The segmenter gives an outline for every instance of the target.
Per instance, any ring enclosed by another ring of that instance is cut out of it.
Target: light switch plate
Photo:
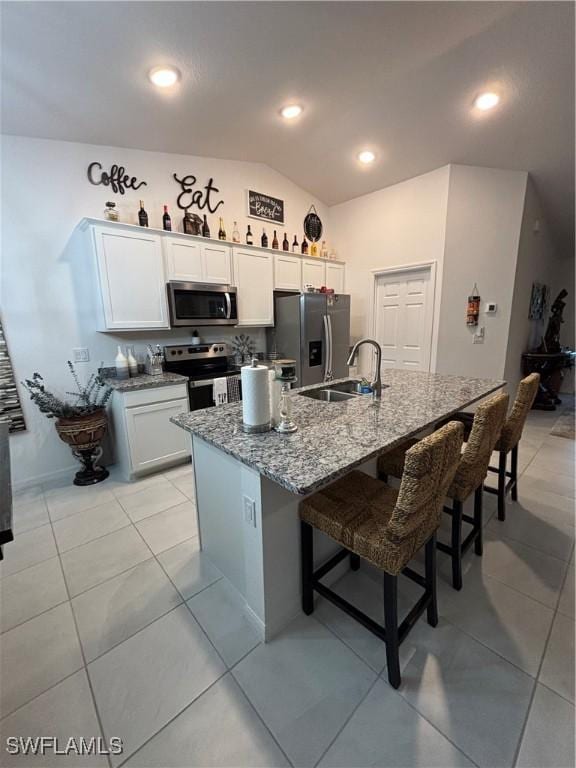
[[[81,362],[89,362],[90,359],[89,350],[88,348],[74,348],[73,351],[74,362],[78,363]]]

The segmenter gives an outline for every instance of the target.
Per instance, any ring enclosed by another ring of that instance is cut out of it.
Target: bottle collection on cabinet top
[[[286,232],[284,232],[282,243],[282,251],[317,257],[327,260],[336,260],[337,256],[335,250],[329,251],[324,239],[320,245],[315,241],[311,241],[309,246],[305,233],[299,245],[296,233],[291,246]],[[205,213],[202,220],[197,214],[192,214],[186,209],[182,222],[182,233],[210,238],[211,236],[207,215]],[[119,213],[113,202],[107,202],[104,212],[105,218],[111,221],[119,221]],[[143,227],[149,227],[148,214],[144,207],[144,200],[139,200],[138,224]],[[163,205],[162,226],[164,231],[172,231],[172,220],[168,210],[168,205]],[[224,218],[220,216],[217,238],[222,241],[228,241]],[[233,243],[238,244],[242,243],[237,221],[234,221],[231,238]],[[245,238],[245,244],[254,246],[254,236],[248,223]],[[269,248],[269,239],[264,227],[260,240],[261,247]],[[280,246],[277,230],[273,230],[272,249],[279,250]]]

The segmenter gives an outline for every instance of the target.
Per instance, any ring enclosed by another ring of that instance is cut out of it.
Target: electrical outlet
[[[73,351],[74,362],[78,363],[81,362],[89,362],[90,359],[89,350],[88,348],[74,348]]]
[[[244,515],[244,519],[247,524],[255,528],[256,528],[256,508],[255,501],[249,497],[244,495],[243,497]]]

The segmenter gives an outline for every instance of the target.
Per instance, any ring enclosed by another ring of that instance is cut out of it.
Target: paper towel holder
[[[245,433],[249,434],[253,434],[269,432],[272,428],[271,422],[270,420],[262,424],[256,425],[250,425],[242,422],[242,429]],[[250,368],[258,368],[258,358],[254,355],[251,360]]]

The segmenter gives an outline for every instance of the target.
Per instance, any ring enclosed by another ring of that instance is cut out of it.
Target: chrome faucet
[[[364,344],[371,344],[375,348],[377,357],[375,378],[370,385],[373,391],[373,395],[374,399],[379,400],[381,399],[382,384],[381,379],[381,362],[382,352],[380,344],[375,340],[367,338],[356,342],[352,350],[348,359],[347,364],[349,367],[353,364],[359,348]]]

